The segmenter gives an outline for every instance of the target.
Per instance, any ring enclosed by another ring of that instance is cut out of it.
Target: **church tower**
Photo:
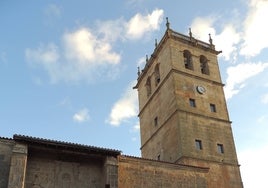
[[[176,32],[171,29],[167,18],[167,28],[163,37],[160,42],[155,44],[155,48],[150,58],[146,57],[146,65],[142,71],[138,70],[138,77],[136,86],[134,88],[138,90],[139,104],[139,113],[141,137],[141,149],[142,157],[175,163],[205,167],[209,167],[208,187],[242,187],[242,183],[231,126],[224,94],[218,63],[217,55],[222,52],[216,50],[210,35],[208,43],[195,39],[190,29],[188,36]]]

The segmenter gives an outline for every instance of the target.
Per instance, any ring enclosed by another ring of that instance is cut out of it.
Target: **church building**
[[[138,71],[137,84],[133,87],[138,90],[141,145],[141,157],[122,155],[121,151],[39,138],[21,135],[15,135],[11,138],[0,137],[0,188],[7,188],[103,188],[208,188],[242,188],[243,186],[229,117],[220,74],[217,55],[222,52],[216,50],[210,35],[207,43],[194,38],[190,29],[188,36],[172,30],[167,18],[165,33],[161,40],[155,43],[155,48],[150,57],[147,57],[145,67]]]

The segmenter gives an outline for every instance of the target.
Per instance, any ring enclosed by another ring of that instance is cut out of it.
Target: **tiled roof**
[[[29,144],[34,144],[46,146],[51,147],[62,148],[74,150],[77,150],[90,153],[97,153],[107,155],[116,156],[121,154],[121,151],[117,150],[104,148],[86,145],[68,142],[59,141],[48,139],[34,137],[22,135],[19,135],[15,134],[14,136],[13,134],[13,139],[18,142],[21,142]]]
[[[11,138],[5,137],[1,137],[0,135],[0,139],[7,140],[14,140]]]

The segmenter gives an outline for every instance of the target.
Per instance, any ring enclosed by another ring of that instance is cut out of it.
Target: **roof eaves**
[[[116,156],[121,154],[121,151],[117,150],[104,148],[86,145],[68,142],[59,141],[48,139],[39,138],[35,137],[28,136],[22,135],[18,135],[16,134],[12,136],[15,141],[22,142],[29,144],[37,144],[49,146],[54,147],[64,147],[70,149],[76,149],[85,151],[90,152],[95,152],[109,155]]]

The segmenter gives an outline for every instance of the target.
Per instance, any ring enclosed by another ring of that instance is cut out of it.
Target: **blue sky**
[[[187,35],[190,26],[194,37],[206,41],[210,32],[217,50],[223,51],[218,58],[226,97],[234,135],[243,181],[245,187],[267,187],[266,175],[268,152],[268,48],[268,27],[266,23],[268,11],[268,0],[236,0],[218,1],[206,0],[198,2],[192,0],[167,2],[158,0],[92,1],[81,0],[75,1],[12,1],[2,0],[0,4],[0,83],[1,87],[0,98],[0,137],[11,137],[15,134],[19,134],[84,144],[121,150],[123,154],[140,156],[140,143],[137,94],[132,88],[136,84],[138,66],[143,67],[146,55],[152,54],[155,39],[160,40],[165,30],[165,18],[169,17],[172,29]]]

